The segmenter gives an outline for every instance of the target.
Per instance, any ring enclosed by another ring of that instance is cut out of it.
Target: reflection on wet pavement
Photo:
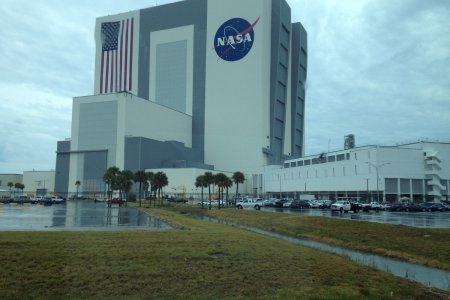
[[[50,230],[86,231],[93,230],[167,230],[172,228],[169,225],[154,217],[148,215],[138,210],[133,208],[113,206],[109,207],[104,203],[96,203],[85,201],[69,201],[65,204],[58,204],[50,206],[36,205],[27,204],[23,205],[8,204],[0,205],[0,230],[6,231],[17,230],[31,230],[35,231]]]

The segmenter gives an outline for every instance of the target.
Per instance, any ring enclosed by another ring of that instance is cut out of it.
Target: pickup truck
[[[45,197],[43,196],[38,196],[31,198],[31,203],[33,203],[34,204],[43,202]]]
[[[340,200],[342,201],[337,201],[331,205],[331,210],[334,211],[340,211],[341,213],[344,212],[346,213],[351,210],[351,204],[349,201],[345,200]]]
[[[239,209],[249,208],[253,208],[257,210],[261,210],[260,209],[263,205],[264,207],[262,199],[254,199],[249,198],[240,200],[236,203],[236,207]]]

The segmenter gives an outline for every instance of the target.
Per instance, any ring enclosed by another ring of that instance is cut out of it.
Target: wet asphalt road
[[[392,224],[409,226],[423,228],[450,228],[450,212],[397,212],[383,211],[377,212],[373,211],[353,213],[353,212],[346,213],[332,212],[328,209],[285,209],[279,208],[265,207],[260,210],[275,212],[316,216],[330,217],[335,218],[351,220],[367,221],[371,222]]]

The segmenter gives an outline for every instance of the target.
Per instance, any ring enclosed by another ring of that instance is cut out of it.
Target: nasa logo
[[[214,47],[219,58],[228,61],[237,61],[245,57],[251,49],[253,45],[255,36],[253,29],[259,21],[259,16],[256,21],[251,25],[247,20],[240,18],[234,18],[227,21],[220,26],[216,33],[214,41]]]

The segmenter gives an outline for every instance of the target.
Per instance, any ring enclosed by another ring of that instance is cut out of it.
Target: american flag
[[[102,53],[100,67],[100,94],[111,93],[123,91],[132,91],[133,45],[134,23],[134,17],[120,21],[102,23],[101,27],[102,47]]]

